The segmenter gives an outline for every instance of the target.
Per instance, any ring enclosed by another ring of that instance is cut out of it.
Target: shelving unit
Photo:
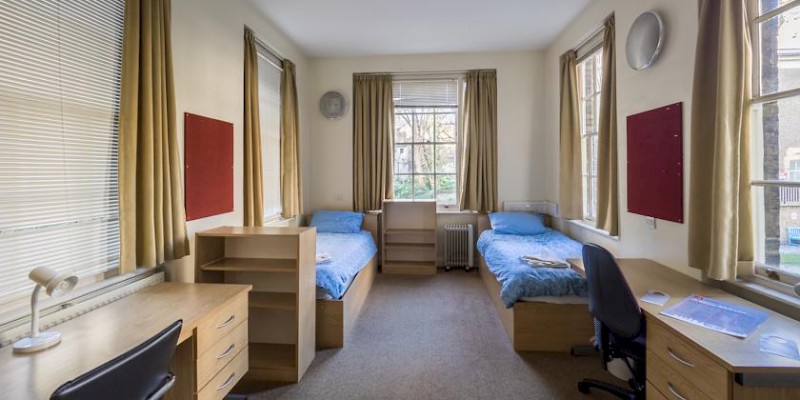
[[[387,201],[383,204],[383,221],[382,272],[389,274],[436,274],[436,201]]]
[[[248,304],[249,369],[244,381],[298,382],[307,370],[315,355],[315,283],[316,229],[310,228],[222,227],[198,233],[196,239],[195,275],[196,282],[213,283],[247,283],[253,285]]]

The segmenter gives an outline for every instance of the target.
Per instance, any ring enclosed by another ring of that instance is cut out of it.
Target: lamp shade
[[[76,286],[78,279],[76,276],[72,275],[61,274],[51,268],[45,267],[38,267],[29,273],[29,278],[46,289],[47,294],[51,297],[58,297],[70,291]]]

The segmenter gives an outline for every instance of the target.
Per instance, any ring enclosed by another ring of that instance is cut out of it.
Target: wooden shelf
[[[434,261],[396,261],[384,260],[382,267],[382,272],[388,274],[408,274],[431,275],[436,274],[436,265]]]
[[[260,292],[250,292],[249,302],[249,306],[255,308],[263,308],[281,310],[296,310],[296,293]]]
[[[249,344],[249,357],[251,369],[276,370],[289,370],[293,371],[297,368],[295,351],[296,346],[292,344],[251,343]]]
[[[436,229],[386,229],[385,232],[386,235],[405,235],[424,236],[428,236],[436,233]]]
[[[297,261],[292,259],[258,258],[225,258],[200,267],[202,270],[211,271],[240,272],[255,272],[278,273],[292,273],[296,272],[296,268]]]
[[[394,242],[392,243],[385,243],[384,246],[387,249],[394,249],[392,248],[401,249],[416,249],[420,248],[425,249],[431,249],[435,248],[435,243],[419,243],[413,242],[415,243],[409,242]]]

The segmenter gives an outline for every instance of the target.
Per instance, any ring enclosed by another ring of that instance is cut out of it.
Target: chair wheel
[[[451,268],[448,266],[446,268],[445,266],[445,271],[448,272],[449,272]]]
[[[588,394],[590,393],[590,388],[588,384],[584,382],[578,382],[578,389],[581,393]]]

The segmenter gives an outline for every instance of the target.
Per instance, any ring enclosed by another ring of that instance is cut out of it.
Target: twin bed
[[[567,352],[576,346],[587,345],[594,334],[592,318],[588,311],[586,280],[570,269],[534,268],[520,261],[521,256],[534,256],[542,259],[565,261],[569,258],[581,258],[581,244],[552,229],[546,228],[537,234],[525,235],[500,233],[492,229],[488,215],[479,215],[478,221],[480,261],[479,266],[480,275],[490,293],[502,323],[516,351],[534,351]]]
[[[377,247],[378,239],[379,213],[365,213],[360,231],[348,233],[317,231],[317,254],[326,254],[331,256],[330,262],[317,264],[316,282],[317,286],[316,317],[316,344],[318,349],[344,347],[345,338],[351,329],[361,309],[372,286],[377,270],[379,252]]]

